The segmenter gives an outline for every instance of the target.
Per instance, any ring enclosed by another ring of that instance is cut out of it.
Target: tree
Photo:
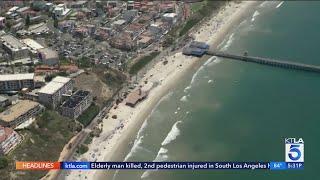
[[[8,161],[4,156],[0,156],[0,169],[6,168],[8,165]]]
[[[26,19],[26,23],[25,21],[27,27],[29,27],[30,23],[30,17],[31,16],[27,15]]]
[[[53,26],[56,28],[58,28],[58,20],[54,13],[52,14],[53,22]]]

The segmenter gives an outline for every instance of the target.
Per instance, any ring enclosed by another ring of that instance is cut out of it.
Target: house
[[[0,97],[0,107],[2,107],[2,108],[7,106],[10,105],[10,102],[8,98],[1,96]]]
[[[126,105],[130,106],[131,107],[135,107],[135,105],[139,102],[143,100],[147,97],[148,93],[142,90],[141,89],[141,88],[138,89],[132,92],[127,96],[126,101]]]
[[[57,52],[49,48],[44,48],[36,50],[38,51],[38,55],[39,59],[43,62],[43,64],[51,66],[57,65],[59,62],[59,57]]]
[[[175,13],[165,13],[163,16],[163,20],[170,23],[172,25],[176,23],[177,21],[177,14]]]
[[[138,46],[141,48],[145,48],[150,45],[153,41],[153,38],[149,36],[143,35],[141,37],[140,35],[138,42]]]
[[[17,146],[22,140],[21,136],[11,128],[0,126],[0,154],[5,155],[7,154]]]

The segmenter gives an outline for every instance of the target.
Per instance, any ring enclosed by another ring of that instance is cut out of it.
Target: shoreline
[[[163,61],[159,61],[154,67],[149,70],[139,84],[143,85],[144,80],[158,85],[151,90],[147,98],[141,102],[134,108],[128,107],[123,102],[118,105],[117,109],[112,108],[109,113],[109,118],[103,120],[101,125],[103,130],[99,138],[94,138],[92,142],[89,146],[89,151],[77,158],[77,160],[84,161],[122,161],[128,152],[128,143],[133,141],[142,125],[146,119],[158,103],[160,99],[175,87],[176,82],[186,74],[197,70],[208,58],[206,56],[200,59],[193,57],[186,57],[179,52],[169,57],[165,58],[168,62],[166,65],[163,65]],[[233,2],[229,2],[227,6],[223,7],[213,16],[206,22],[199,26],[198,30],[190,33],[194,35],[195,40],[207,42],[211,48],[216,48],[226,37],[233,28],[240,23],[239,21],[248,13],[248,9],[260,3],[255,1],[242,1],[237,3]],[[72,171],[70,175],[66,176],[66,179],[111,179],[115,171],[100,171],[93,170],[89,171]],[[117,115],[117,119],[113,119],[111,115]],[[117,128],[123,125],[123,128]]]

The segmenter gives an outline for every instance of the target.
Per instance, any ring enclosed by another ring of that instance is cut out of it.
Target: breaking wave
[[[187,102],[188,101],[187,96],[183,96],[180,100],[180,101],[185,102]]]
[[[257,11],[255,11],[253,15],[251,20],[252,22],[256,20],[254,19],[259,15],[261,14]]]
[[[281,5],[285,2],[283,1],[279,3],[276,7],[277,8],[281,7]]]
[[[156,105],[152,110],[148,117],[145,120],[138,132],[136,138],[132,147],[130,151],[126,156],[124,160],[125,161],[126,161],[135,153],[140,149],[142,149],[148,151],[150,150],[145,149],[140,146],[142,142],[143,138],[142,133],[146,127],[148,123],[148,120],[155,110],[156,110],[160,103],[164,101],[165,100],[167,100],[172,96],[173,92],[171,91],[160,99]]]
[[[223,51],[227,50],[230,46],[232,43],[234,39],[234,33],[232,33],[229,37],[226,43],[221,49]]]
[[[178,135],[180,134],[180,131],[178,127],[177,126],[178,124],[182,122],[183,121],[177,121],[172,127],[171,131],[169,132],[167,136],[161,144],[163,146],[164,146],[168,144],[174,140],[175,140]]]

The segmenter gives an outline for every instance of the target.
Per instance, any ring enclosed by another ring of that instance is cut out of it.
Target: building
[[[29,56],[29,51],[27,46],[18,40],[18,39],[11,35],[8,34],[6,35],[1,36],[1,39],[2,45],[5,51],[7,51],[9,55],[10,55],[13,60],[17,59],[21,59],[28,58]]]
[[[0,91],[18,91],[22,89],[22,88],[26,88],[33,89],[34,87],[34,73],[29,73],[27,74],[14,74],[0,75]]]
[[[71,11],[71,9],[67,8],[65,4],[58,4],[54,9],[54,11],[55,17],[59,18],[63,18],[68,15]]]
[[[40,44],[34,40],[29,38],[25,38],[27,39],[22,39],[21,41],[28,46],[29,50],[33,53],[36,54],[39,49],[43,49],[44,47]]]
[[[138,89],[134,91],[129,94],[126,99],[126,105],[131,106],[129,107],[134,107],[137,103],[143,100],[147,97],[148,93],[147,92],[140,89]]]
[[[177,21],[177,14],[175,13],[166,13],[162,16],[163,18],[163,20],[171,24],[172,25],[176,23]]]
[[[10,103],[9,99],[5,97],[1,96],[0,97],[0,107],[3,107],[1,108],[8,106]]]
[[[73,8],[83,8],[88,6],[88,2],[84,0],[79,0],[81,1],[76,1],[69,4],[70,7]]]
[[[39,103],[33,101],[27,100],[23,100],[10,107],[6,110],[1,113],[0,114],[0,125],[7,127],[11,127],[14,128],[33,117],[35,117],[38,113],[42,112],[43,108]]]
[[[4,127],[0,126],[0,154],[5,155],[7,154],[17,146],[22,140],[21,136],[16,132],[12,129],[7,127]]]
[[[70,118],[75,119],[79,117],[91,104],[93,100],[93,98],[90,92],[88,91],[79,90],[76,92],[60,106],[60,111],[61,115],[66,116]]]
[[[1,28],[5,27],[6,19],[5,17],[0,17],[0,28]]]
[[[145,36],[143,35],[139,37],[141,39],[138,40],[138,44],[140,48],[145,48],[150,45],[153,41],[152,37],[149,36]]]
[[[38,95],[39,102],[46,106],[54,109],[61,103],[63,95],[69,94],[72,92],[74,81],[70,78],[65,77],[57,76],[50,82],[42,88],[40,90],[38,93],[39,97]]]
[[[57,52],[53,50],[52,50],[49,48],[41,48],[43,49],[38,49],[38,55],[39,59],[43,62],[43,64],[51,66],[57,65],[59,61],[59,57]]]

